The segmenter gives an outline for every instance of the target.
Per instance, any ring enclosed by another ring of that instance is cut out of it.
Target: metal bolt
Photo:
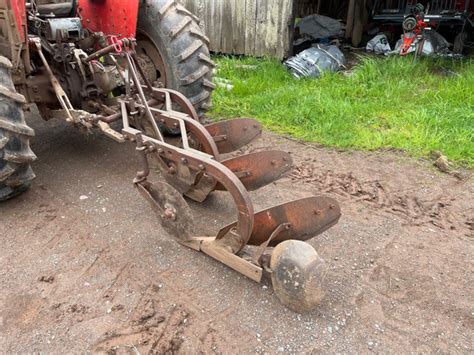
[[[159,154],[163,154],[164,152],[165,151],[161,148],[159,148],[158,151]]]
[[[181,158],[181,163],[185,165],[188,164],[188,160],[185,158]]]
[[[203,164],[199,164],[198,167],[199,170],[205,170],[205,166]]]
[[[164,219],[169,219],[176,220],[176,211],[174,209],[170,208],[166,208],[164,212],[161,216]]]

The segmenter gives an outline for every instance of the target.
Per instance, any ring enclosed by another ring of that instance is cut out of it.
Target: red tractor
[[[304,241],[328,229],[338,221],[341,212],[336,201],[326,197],[311,197],[277,206],[255,213],[248,192],[259,188],[277,179],[291,168],[290,154],[278,151],[264,151],[236,157],[225,155],[243,147],[261,134],[261,126],[253,119],[237,119],[202,126],[200,118],[210,106],[210,97],[214,86],[210,76],[215,65],[210,58],[207,37],[201,32],[196,18],[175,0],[122,1],[118,0],[0,0],[0,200],[9,199],[28,189],[34,177],[30,164],[37,158],[28,145],[35,132],[25,123],[23,108],[35,104],[44,120],[60,119],[86,131],[97,130],[120,143],[132,142],[136,147],[142,166],[133,183],[158,214],[163,228],[183,245],[205,253],[254,280],[260,282],[265,272],[270,273],[277,297],[289,307],[299,311],[312,309],[323,297],[324,263],[313,248]],[[238,212],[237,221],[221,229],[216,236],[195,236],[191,210],[185,198],[203,202],[214,190],[226,190],[233,196]],[[149,179],[157,169],[161,172],[158,181],[151,183]]]

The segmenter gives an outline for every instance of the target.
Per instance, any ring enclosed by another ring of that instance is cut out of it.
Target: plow
[[[277,297],[287,307],[298,312],[310,311],[320,303],[324,295],[324,282],[327,271],[324,261],[307,241],[336,224],[341,214],[337,201],[326,196],[315,196],[288,202],[255,212],[249,193],[275,181],[292,169],[292,159],[289,153],[272,150],[240,155],[235,153],[262,135],[261,125],[255,119],[238,119],[202,124],[200,115],[208,107],[209,89],[213,89],[208,66],[214,66],[208,55],[205,38],[194,24],[195,18],[174,1],[121,2],[117,1],[82,1],[66,2],[37,2],[1,1],[7,36],[2,39],[0,69],[4,75],[0,89],[2,112],[0,119],[0,198],[7,199],[27,189],[33,176],[29,163],[36,158],[29,148],[29,140],[33,132],[26,124],[22,113],[15,111],[14,117],[7,117],[8,112],[28,103],[37,105],[44,119],[61,119],[84,130],[97,130],[119,143],[130,143],[135,146],[140,168],[133,180],[138,192],[149,204],[165,231],[182,245],[205,254],[257,282],[261,282],[266,274],[270,277]],[[201,235],[194,225],[195,216],[188,201],[204,202],[214,191],[226,191],[234,201],[236,213],[235,221],[223,227],[214,235]],[[140,30],[139,18],[147,18],[165,26],[158,34],[173,39],[186,34],[188,40],[182,40],[177,65],[167,71],[164,50],[171,47],[157,44],[162,39]],[[189,86],[199,82],[205,90],[199,93],[189,91]],[[183,16],[181,21],[171,24],[169,18],[170,12]],[[194,57],[196,62],[184,69],[178,65]],[[125,6],[127,17],[113,15]],[[178,88],[172,75],[180,76]]]

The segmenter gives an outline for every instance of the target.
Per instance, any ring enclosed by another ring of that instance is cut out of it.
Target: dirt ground
[[[87,136],[62,123],[41,121],[34,115],[28,115],[29,122],[38,133],[32,145],[40,160],[33,165],[38,177],[30,191],[16,199],[0,205],[0,350],[9,353],[27,352],[212,353],[321,353],[368,353],[469,353],[473,353],[474,313],[473,244],[474,232],[474,183],[473,178],[462,180],[440,173],[429,162],[411,159],[398,152],[379,152],[369,153],[338,151],[300,143],[269,133],[245,150],[252,151],[269,147],[291,151],[295,161],[295,169],[290,175],[252,194],[256,209],[312,194],[325,194],[336,198],[342,206],[343,215],[339,224],[310,242],[329,265],[330,271],[326,281],[327,295],[320,307],[310,314],[295,314],[280,305],[267,279],[263,284],[255,283],[207,257],[177,244],[161,228],[155,215],[130,182],[138,167],[134,147],[115,143],[97,134]],[[226,193],[216,193],[202,206],[191,204],[200,217],[196,219],[198,232],[211,232],[233,219],[233,205]]]

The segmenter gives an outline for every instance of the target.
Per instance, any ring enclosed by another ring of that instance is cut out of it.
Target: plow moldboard
[[[205,126],[206,129],[214,139],[220,153],[230,153],[246,145],[261,135],[262,129],[260,124],[255,119],[233,119],[210,124]]]
[[[281,232],[269,244],[269,246],[274,246],[287,239],[305,240],[309,239],[325,231],[337,223],[341,215],[340,208],[336,200],[323,196],[315,196],[290,202],[261,211],[255,214],[253,230],[248,244],[253,245],[259,245],[267,241],[274,230],[282,223],[290,223],[290,228]]]
[[[274,150],[276,151],[263,151],[240,156],[223,161],[222,164],[228,168],[239,177],[247,190],[252,191],[256,190],[280,178],[283,174],[291,169],[292,159],[288,153]],[[224,188],[221,184],[217,184],[216,190],[223,190]]]

